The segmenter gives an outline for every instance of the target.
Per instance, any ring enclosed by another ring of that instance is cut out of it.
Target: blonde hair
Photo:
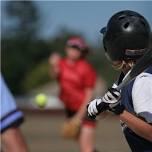
[[[125,60],[127,61],[123,60],[118,63],[114,65],[115,64],[111,64],[113,65],[111,66],[117,70],[121,70],[125,68],[132,68],[135,63],[135,61],[131,60]]]

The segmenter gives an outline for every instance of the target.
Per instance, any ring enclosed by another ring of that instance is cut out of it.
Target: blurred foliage
[[[50,81],[49,74],[48,75],[49,67],[47,61],[49,56],[52,52],[57,51],[63,56],[65,55],[64,47],[66,42],[68,38],[74,35],[82,35],[79,33],[75,33],[66,29],[65,27],[60,28],[60,30],[57,34],[53,39],[45,40],[41,40],[37,35],[39,27],[40,20],[39,13],[33,1],[7,1],[6,10],[8,16],[17,20],[16,24],[7,28],[6,33],[2,35],[1,46],[2,51],[1,56],[2,60],[1,69],[6,81],[11,89],[15,94],[22,94],[28,92],[32,89],[49,81]],[[97,70],[100,76],[107,81],[110,86],[114,80],[117,72],[113,70],[108,62],[105,57],[103,52],[103,48],[92,48],[92,52],[88,58],[89,60]]]
[[[34,2],[30,1],[8,1],[6,4],[6,10],[7,14],[10,18],[14,18],[14,19],[16,22],[15,26],[12,26],[9,30],[9,37],[12,36],[14,36],[25,40],[25,39],[29,40],[27,39],[35,38],[36,33],[38,25],[39,19],[39,15],[36,7]]]
[[[33,69],[29,69],[32,71],[28,71],[28,75],[25,75],[23,86],[22,86],[24,90],[32,90],[30,89],[35,88],[42,84],[46,83],[46,82],[50,81],[49,72],[49,66],[47,61],[45,60],[41,62],[42,63],[37,64],[35,68]]]
[[[50,49],[46,41],[37,39],[38,25],[40,20],[39,18],[38,11],[36,7],[34,2],[30,1],[7,1],[6,4],[6,12],[9,18],[16,20],[14,21],[16,21],[15,27],[14,25],[7,27],[5,34],[1,35],[3,36],[1,41],[2,53],[1,55],[2,59],[2,72],[9,86],[14,93],[23,93],[27,91],[23,88],[25,82],[24,79],[28,74],[28,72],[35,68],[44,58],[47,58],[50,53]]]
[[[104,49],[102,48],[97,48],[95,49],[94,47],[93,52],[93,54],[90,54],[88,58],[88,59],[92,65],[93,65],[97,72],[99,76],[100,77],[106,81],[108,86],[110,87],[117,78],[118,74],[118,71],[114,70],[111,65],[110,63],[105,56],[104,51]]]

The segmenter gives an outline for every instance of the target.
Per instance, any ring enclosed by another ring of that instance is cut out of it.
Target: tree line
[[[1,51],[1,71],[4,76],[7,83],[11,89],[13,93],[18,94],[23,94],[38,86],[51,81],[48,72],[49,71],[48,58],[52,52],[57,51],[63,56],[65,55],[63,50],[66,42],[69,37],[75,35],[82,35],[79,33],[75,33],[65,28],[61,29],[60,31],[54,38],[46,40],[42,39],[38,36],[38,32],[40,27],[41,20],[38,8],[36,7],[35,2],[31,1],[7,1],[5,6],[5,10],[8,17],[15,20],[15,23],[5,28],[4,31],[2,28]],[[100,48],[96,48],[92,46],[93,53],[88,58],[97,70],[100,76],[108,80],[110,84],[113,80],[112,78],[117,72],[113,71],[105,57],[102,52],[104,52],[102,47]]]

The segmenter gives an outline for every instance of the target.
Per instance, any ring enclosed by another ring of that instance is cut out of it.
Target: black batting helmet
[[[117,13],[112,16],[109,21],[106,27],[102,28],[100,32],[103,33],[103,43],[106,53],[112,61],[127,59],[136,59],[140,57],[144,54],[146,50],[149,46],[150,39],[150,35],[151,31],[150,32],[150,27],[147,21],[143,16],[136,12],[128,10],[124,10]]]

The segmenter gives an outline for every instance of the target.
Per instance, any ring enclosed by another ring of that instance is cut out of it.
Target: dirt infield
[[[78,152],[79,150],[77,144],[73,141],[66,140],[60,137],[60,129],[62,124],[64,120],[64,116],[62,113],[58,114],[54,114],[47,112],[42,112],[25,112],[26,120],[26,121],[22,127],[23,135],[24,133],[27,142],[29,146],[29,151],[32,152]],[[127,144],[126,143],[120,128],[119,121],[116,117],[107,115],[106,118],[101,118],[98,124],[97,130],[96,133],[96,141],[97,149],[101,152],[128,152],[130,151]]]

